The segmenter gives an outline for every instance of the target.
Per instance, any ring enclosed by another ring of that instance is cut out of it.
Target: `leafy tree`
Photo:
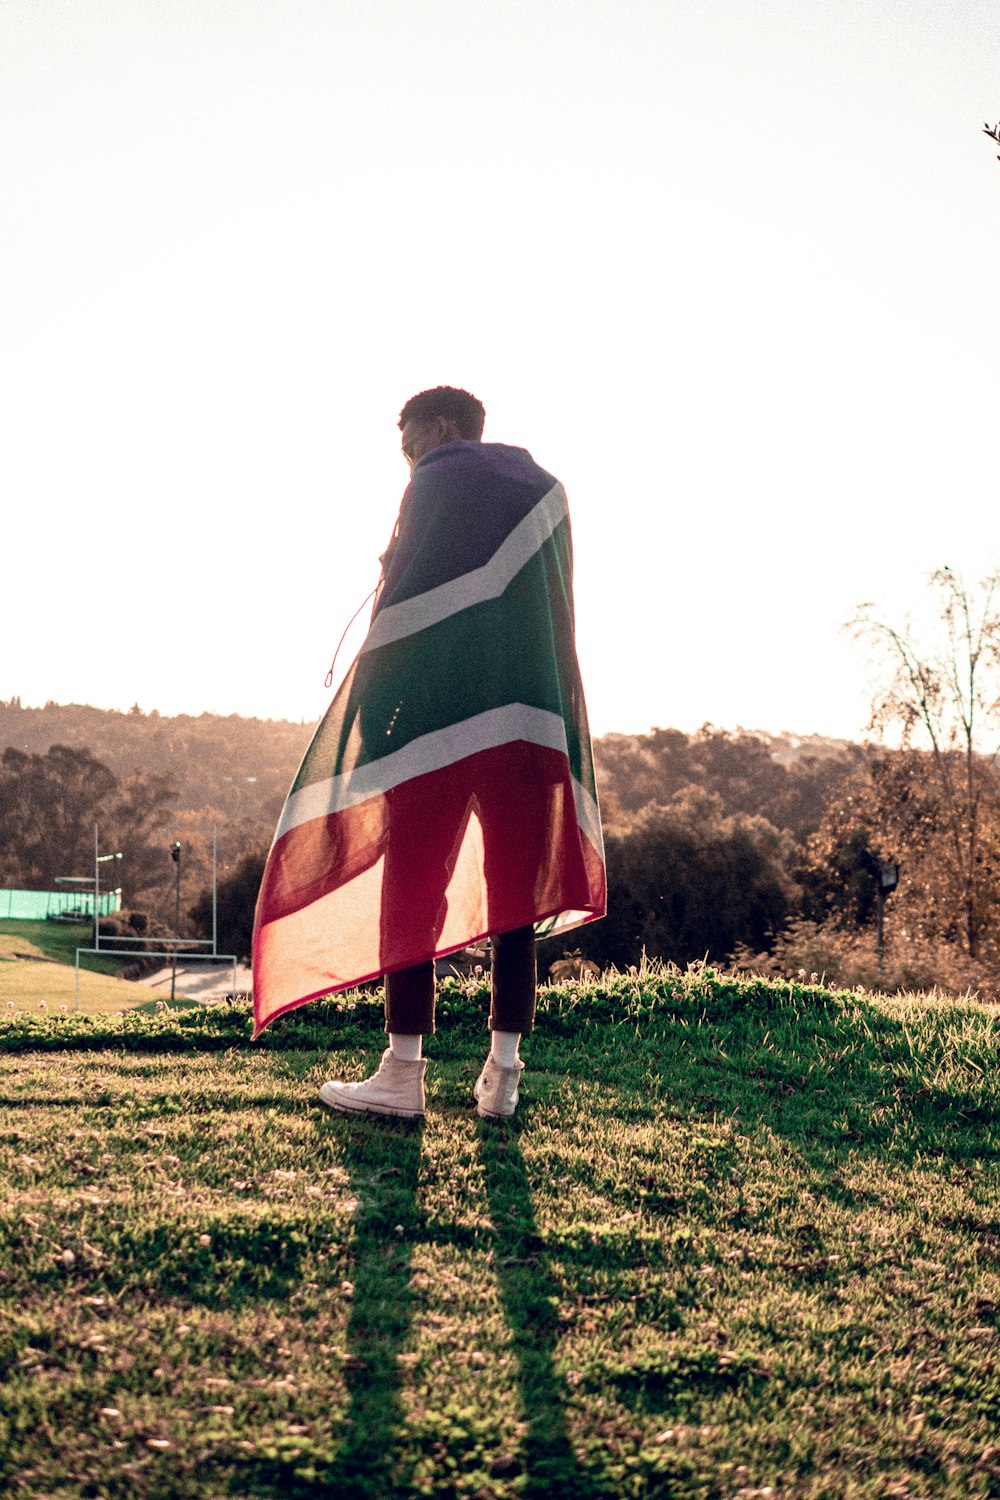
[[[231,872],[217,882],[217,932],[220,951],[231,952],[244,961],[251,957],[253,921],[257,896],[263,875],[267,854],[266,849],[246,854]],[[204,937],[210,937],[212,929],[212,900],[210,888],[204,888],[188,913],[197,932]]]
[[[922,642],[908,623],[903,629],[889,622],[870,603],[860,607],[851,623],[855,634],[868,645],[883,684],[874,698],[870,728],[883,735],[898,728],[904,749],[928,745],[935,792],[933,806],[920,815],[925,819],[933,810],[936,856],[940,863],[939,883],[946,889],[969,957],[977,957],[987,908],[988,872],[984,864],[983,835],[989,804],[997,802],[997,783],[993,768],[1000,731],[1000,569],[973,589],[947,567],[933,573],[930,582],[938,607],[937,628],[931,640]]]
[[[122,876],[123,902],[129,907],[141,899],[148,903],[150,895],[172,884],[173,870],[166,853],[166,831],[173,818],[179,789],[170,775],[133,770],[119,781],[116,797],[109,804],[106,813],[107,842],[122,853]]]
[[[720,798],[688,788],[669,805],[651,810],[634,830],[608,839],[608,918],[581,932],[581,945],[589,957],[603,964],[627,965],[638,961],[642,953],[683,964],[707,956],[721,960],[740,943],[760,947],[786,922],[795,894],[784,868],[789,854],[785,837],[765,820],[741,814],[725,815]]]
[[[879,867],[885,861],[873,846],[874,835],[870,827],[856,825],[850,815],[844,822],[834,815],[828,819],[811,843],[810,858],[797,873],[803,889],[802,913],[809,920],[820,922],[832,915],[838,919],[841,926],[863,929],[876,919]]]
[[[8,747],[0,756],[0,873],[5,880],[27,886],[52,887],[57,876],[91,874],[93,867],[95,821],[99,825],[102,853],[114,849],[122,852],[121,873],[125,905],[133,904],[170,879],[162,854],[163,828],[178,792],[170,778],[137,770],[120,779],[88,749],[53,744],[43,755]]]
[[[93,866],[94,824],[102,807],[117,788],[117,778],[91,751],[54,744],[44,755],[27,753],[9,746],[0,756],[0,841],[3,845],[5,874],[29,885],[50,886],[58,875],[84,874]]]
[[[931,751],[896,749],[878,753],[844,798],[830,806],[821,828],[811,840],[799,877],[805,891],[803,914],[817,922],[831,916],[839,925],[859,929],[874,920],[875,874],[878,865],[892,859],[900,861],[900,884],[887,909],[889,931],[958,947],[971,958],[1000,959],[1000,800],[997,772],[985,763],[976,770],[983,781],[978,817],[975,872],[977,928],[976,950],[969,954],[962,887],[949,856],[951,845],[950,813],[942,797]]]

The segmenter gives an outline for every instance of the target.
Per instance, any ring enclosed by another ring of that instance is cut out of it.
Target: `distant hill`
[[[133,709],[126,713],[80,705],[47,704],[42,708],[22,708],[16,699],[0,705],[0,751],[10,745],[27,752],[44,753],[55,743],[89,750],[119,777],[137,768],[172,776],[179,789],[178,811],[191,813],[213,808],[230,820],[246,819],[275,821],[315,726],[289,722],[207,714],[169,717]]]
[[[119,776],[139,768],[172,776],[179,789],[179,814],[208,814],[228,825],[243,824],[242,850],[254,830],[272,830],[314,728],[312,724],[208,714],[167,717],[134,708],[125,713],[76,704],[23,708],[16,699],[0,705],[0,744],[42,754],[56,743],[89,750]],[[673,729],[654,729],[645,735],[607,734],[594,742],[603,809],[609,830],[624,829],[649,804],[665,803],[686,786],[695,785],[719,795],[726,810],[763,816],[801,841],[816,827],[829,800],[866,755],[859,745],[814,735],[770,734],[740,729],[732,732],[708,726],[692,736]]]
[[[608,734],[595,741],[594,749],[606,829],[610,832],[626,832],[646,808],[666,805],[689,786],[718,796],[724,813],[763,817],[801,843],[818,828],[828,805],[840,795],[845,784],[863,765],[869,753],[862,745],[816,736],[773,735],[740,729],[731,732],[708,725],[692,736],[673,729],[654,729],[645,735]]]

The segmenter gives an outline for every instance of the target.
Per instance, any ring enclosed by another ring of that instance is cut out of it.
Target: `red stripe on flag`
[[[567,910],[601,917],[605,907],[604,865],[578,825],[568,763],[563,753],[520,741],[476,754],[452,765],[406,782],[356,807],[314,820],[286,833],[273,848],[259,898],[254,948],[256,1034],[277,1015],[313,998],[454,950],[491,933],[507,931]]]

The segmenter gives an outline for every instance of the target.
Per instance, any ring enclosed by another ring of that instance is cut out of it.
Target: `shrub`
[[[220,951],[231,952],[241,959],[250,959],[255,905],[265,866],[267,850],[250,851],[238,863],[233,871],[217,882],[217,934]],[[210,936],[212,929],[212,904],[211,891],[205,888],[189,911],[189,916],[200,936]]]
[[[861,988],[884,993],[941,991],[953,994],[978,993],[982,999],[995,999],[1000,991],[1000,975],[986,965],[972,960],[957,947],[918,933],[899,931],[887,934],[883,959],[879,960],[876,935],[872,929],[845,929],[832,920],[817,922],[799,918],[788,923],[769,951],[754,952],[746,945],[737,945],[729,960],[734,968],[773,977],[807,979],[837,988]]]
[[[720,961],[738,942],[760,949],[784,925],[796,893],[786,873],[788,838],[763,819],[724,814],[719,798],[688,789],[667,806],[649,809],[633,830],[607,840],[608,912],[606,920],[582,931],[581,946],[587,956],[602,966],[637,964],[643,953],[683,965],[707,957]]]

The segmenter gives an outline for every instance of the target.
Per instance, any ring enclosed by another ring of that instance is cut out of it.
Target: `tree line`
[[[145,713],[137,704],[125,713],[76,704],[23,707],[17,697],[0,704],[0,747],[12,747],[27,753],[44,754],[54,745],[90,752],[119,778],[138,770],[168,778],[176,789],[176,809],[233,819],[245,817],[274,822],[312,733],[312,726],[281,720],[265,720],[212,714],[164,716],[154,709]]]
[[[643,951],[683,962],[704,957],[789,973],[825,972],[830,979],[892,988],[932,984],[997,993],[1000,983],[1000,578],[996,571],[973,588],[946,567],[932,574],[921,630],[892,623],[870,604],[858,608],[849,624],[868,655],[874,683],[868,745],[782,763],[766,743],[706,730],[691,739],[660,730],[631,743],[614,736],[598,744],[598,761],[618,773],[607,799],[613,820],[608,843],[609,918],[581,934],[583,952],[601,962],[634,963]],[[898,864],[900,880],[885,906],[885,874]],[[884,944],[876,936],[880,905],[885,910]],[[636,773],[622,776],[623,761],[635,764]],[[628,798],[616,791],[619,781],[632,787]]]
[[[8,745],[0,755],[0,877],[4,884],[48,888],[56,876],[92,872],[95,822],[100,826],[101,851],[121,851],[123,902],[172,925],[174,873],[168,850],[174,838],[182,843],[183,907],[188,926],[202,932],[211,919],[207,904],[213,826],[218,828],[220,928],[241,953],[246,953],[255,886],[298,755],[286,759],[283,781],[255,771],[275,764],[295,726],[243,720],[236,735],[230,719],[160,719],[109,713],[99,755],[91,748],[55,743],[33,751]],[[607,962],[629,962],[636,946],[683,959],[742,940],[763,940],[785,910],[790,887],[786,871],[799,835],[819,821],[831,787],[838,786],[861,754],[857,747],[824,740],[802,745],[708,728],[693,736],[659,728],[646,736],[608,735],[594,743],[614,894],[609,924],[587,934],[596,957]],[[43,723],[50,732],[82,727],[80,709],[25,710],[3,705],[23,734],[26,715],[37,744],[44,744]],[[666,923],[655,874],[664,865],[684,873],[686,895],[675,889],[669,906],[676,918]],[[129,767],[123,719],[132,737],[161,769]],[[729,894],[713,886],[708,870],[729,870]],[[237,764],[242,773],[236,814],[229,791]],[[101,711],[86,710],[82,720],[92,732],[100,729]],[[192,765],[199,767],[198,795],[191,796]],[[180,759],[189,768],[183,781],[175,767]],[[644,907],[643,921],[629,914]]]
[[[1000,969],[1000,778],[989,734],[1000,733],[1000,591],[996,576],[972,591],[945,568],[930,581],[937,608],[936,635],[922,643],[865,606],[852,623],[871,654],[877,680],[868,744],[705,728],[693,735],[659,727],[644,735],[608,734],[594,744],[606,838],[609,900],[607,919],[580,930],[577,946],[598,965],[629,966],[646,954],[677,962],[734,960],[782,972],[824,970],[830,979],[906,980],[918,952],[928,980],[993,988]],[[135,713],[108,716],[108,750],[55,743],[32,750],[9,744],[0,757],[0,875],[6,884],[44,884],[56,874],[88,871],[95,817],[109,848],[121,849],[126,902],[168,913],[173,872],[167,852],[170,838],[185,844],[184,913],[189,930],[207,933],[211,825],[218,823],[220,851],[220,935],[225,949],[248,954],[254,897],[277,816],[309,731],[305,726],[210,716],[172,720]],[[103,717],[97,710],[28,710],[0,704],[0,732],[41,733],[85,721],[96,733]],[[899,884],[886,907],[885,952],[874,949],[882,866],[899,863]],[[128,763],[128,745],[140,745],[151,760]]]
[[[171,856],[172,843],[180,842],[185,914],[194,896],[210,883],[213,857],[213,830],[217,830],[218,864],[224,878],[249,850],[267,846],[276,815],[273,804],[233,815],[223,806],[183,807],[180,786],[171,774],[139,767],[117,773],[90,749],[57,743],[40,752],[8,746],[0,752],[0,886],[53,891],[66,876],[83,882],[82,891],[93,887],[96,824],[101,855],[121,855],[102,870],[108,887],[121,886],[123,906],[160,930],[173,931],[175,865]],[[182,922],[182,933],[190,934],[191,921]]]

